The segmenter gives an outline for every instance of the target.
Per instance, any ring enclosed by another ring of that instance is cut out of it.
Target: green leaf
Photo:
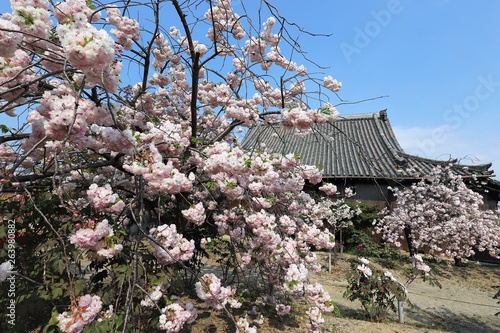
[[[76,280],[74,284],[74,292],[76,295],[80,295],[85,290],[86,286],[86,284],[84,280]]]
[[[22,11],[18,10],[17,13],[18,15],[24,19],[24,23],[26,26],[30,26],[34,24],[35,23],[33,15],[30,13],[27,14]]]
[[[58,274],[62,274],[65,270],[65,268],[66,268],[64,259],[60,258],[53,261],[52,266],[52,267]]]
[[[268,197],[267,196],[266,201],[274,205],[276,204],[276,199],[273,197]]]
[[[124,320],[123,316],[117,316],[115,322],[116,322],[115,326],[115,330],[116,329],[120,328],[124,321]]]
[[[42,333],[55,333],[59,332],[58,325],[58,317],[59,313],[57,311],[55,307],[52,310],[51,318],[50,319],[46,326],[43,328]]]
[[[0,124],[0,131],[5,134],[6,133],[10,132],[10,128],[3,124]]]
[[[92,10],[96,10],[94,9],[98,8],[94,5],[92,0],[87,0],[86,3],[87,7]]]
[[[52,296],[53,298],[57,298],[63,295],[63,290],[64,289],[60,288],[55,287],[57,288],[52,288]]]
[[[225,184],[226,188],[231,189],[233,189],[237,187],[238,186],[238,182],[234,181],[230,181]]]

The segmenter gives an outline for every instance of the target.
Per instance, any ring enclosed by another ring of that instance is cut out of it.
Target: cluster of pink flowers
[[[280,35],[278,34],[274,34],[273,35],[272,30],[276,22],[276,18],[274,17],[269,17],[264,24],[264,30],[261,32],[260,37],[268,43],[269,43],[269,45],[273,47],[277,47],[280,39]]]
[[[357,215],[361,214],[361,210],[352,208],[346,204],[344,199],[340,199],[333,201],[328,199],[315,201],[311,199],[306,204],[306,208],[311,212],[308,216],[308,220],[317,228],[322,228],[326,226],[329,230],[337,230],[348,227],[352,224],[352,218]],[[333,244],[334,239],[332,234],[330,240]],[[322,230],[322,231],[329,235],[328,230]],[[321,247],[324,248],[329,249],[330,244],[326,247]],[[316,232],[313,228],[312,233]]]
[[[165,330],[169,333],[177,333],[183,328],[186,323],[189,324],[196,320],[197,316],[197,312],[192,303],[188,303],[183,307],[177,302],[168,305],[161,310],[161,314],[159,318],[159,329]]]
[[[220,55],[227,55],[228,53],[232,53],[233,48],[230,44],[227,38],[228,33],[232,35],[236,40],[240,40],[244,38],[246,34],[239,21],[239,15],[233,12],[233,8],[231,6],[231,0],[217,0],[216,5],[209,9],[205,14],[205,18],[210,24],[213,27],[208,30],[207,37],[210,41],[219,43],[219,49],[218,51]]]
[[[257,328],[254,326],[250,326],[252,325],[248,322],[248,318],[246,317],[240,317],[236,323],[236,333],[257,333]]]
[[[256,101],[252,99],[246,99],[236,100],[232,98],[231,85],[222,84],[216,85],[210,82],[200,84],[199,98],[198,99],[205,106],[205,110],[209,111],[218,106],[224,106],[225,110],[225,117],[238,120],[250,126],[256,123],[259,118],[258,114],[259,112]]]
[[[47,49],[48,42],[52,27],[52,23],[50,19],[49,4],[49,0],[11,0],[12,15],[11,19],[12,23],[18,26],[23,33],[25,45],[35,51]]]
[[[148,147],[156,162],[160,162],[160,154],[163,153],[171,157],[175,157],[179,156],[189,147],[191,131],[185,127],[183,123],[176,123],[173,119],[167,118],[162,120],[161,124],[157,125],[147,122],[146,127],[148,132],[140,134],[140,140],[144,145]],[[152,143],[156,143],[153,147]],[[157,99],[160,96],[156,96]]]
[[[97,252],[98,255],[105,258],[111,258],[117,254],[120,253],[123,248],[122,244],[114,244],[113,238],[114,234],[113,228],[108,224],[108,220],[104,219],[95,226],[93,221],[89,222],[90,227],[78,229],[74,235],[70,236],[69,241],[77,247],[83,249],[89,249]]]
[[[315,115],[311,112],[309,112],[300,108],[294,108],[290,110],[283,110],[281,114],[282,116],[282,125],[288,128],[293,128],[306,129],[310,128],[315,121],[314,117]]]
[[[428,275],[431,269],[428,265],[424,263],[423,258],[419,255],[417,254],[413,256],[412,260],[413,260],[415,264],[415,268],[420,271],[421,271],[426,275]]]
[[[338,92],[342,87],[342,83],[337,81],[338,80],[334,79],[330,76],[326,76],[324,79],[323,85],[328,89],[329,89],[334,92]]]
[[[263,68],[264,69],[268,69],[269,64],[266,64],[264,55],[267,47],[267,43],[263,40],[256,37],[252,37],[246,41],[245,46],[245,54],[248,58],[250,62],[257,63],[261,63]]]
[[[223,287],[219,278],[215,274],[211,273],[210,274],[206,274],[201,277],[199,282],[195,283],[196,292],[198,297],[206,302],[210,306],[218,310],[220,310],[225,307],[226,304],[233,308],[238,308],[242,305],[234,297],[236,293],[236,288],[230,287]]]
[[[144,178],[148,183],[149,187],[148,192],[152,194],[157,193],[170,193],[172,194],[190,191],[192,188],[192,184],[194,176],[187,176],[181,172],[174,166],[172,161],[168,161],[166,164],[162,162],[157,162],[151,165],[151,172],[144,174]]]
[[[21,85],[28,83],[35,79],[36,75],[35,71],[29,66],[32,60],[29,54],[21,49],[17,49],[11,57],[0,57],[0,82],[2,83],[0,86],[0,94],[1,98],[7,101],[14,101],[18,103],[23,103],[24,99],[20,97],[24,91],[22,88],[15,88]],[[8,115],[15,116],[15,114],[12,110]]]
[[[314,225],[308,225],[310,226],[305,225],[301,230],[297,236],[300,240],[304,240],[307,243],[314,246],[317,249],[331,249],[335,246],[335,242],[334,235],[327,229],[320,229]]]
[[[17,155],[10,145],[3,143],[4,144],[0,144],[0,167],[4,166],[8,163],[14,162],[18,157]]]
[[[328,183],[326,183],[318,188],[326,194],[330,196],[337,194],[337,188],[334,184]]]
[[[148,307],[154,307],[156,301],[157,302],[158,301],[163,297],[162,286],[160,285],[154,287],[153,291],[152,291],[146,296],[144,300],[141,300],[140,304],[143,306]]]
[[[197,312],[192,303],[187,303],[184,307],[177,301],[172,303],[161,309],[161,314],[159,318],[159,328],[168,332],[171,333],[179,332],[184,326],[186,324],[192,323],[197,317]],[[152,291],[141,301],[140,305],[147,307],[154,307],[157,303],[164,295],[162,289],[168,289],[169,286],[158,285],[154,287]],[[172,299],[177,299],[177,296],[171,296]]]
[[[469,188],[465,181],[453,171],[449,165],[433,169],[431,173],[422,177],[421,181],[407,188],[393,190],[397,200],[397,208],[387,212],[383,219],[375,223],[375,231],[381,234],[388,241],[394,243],[401,240],[404,228],[409,226],[412,232],[414,248],[423,250],[427,246],[431,255],[465,259],[475,254],[475,247],[480,251],[488,250],[492,256],[500,256],[500,227],[498,215],[492,211],[482,209],[483,199],[481,195]]]
[[[95,147],[100,150],[98,151],[105,152],[109,151],[113,152],[129,154],[133,154],[136,142],[136,139],[133,132],[129,129],[120,130],[107,126],[100,126],[95,123],[91,125],[90,129],[93,134],[96,134],[92,137],[89,137],[87,143],[89,147]],[[104,142],[106,143],[106,147],[102,147]]]
[[[192,258],[195,246],[193,240],[188,240],[178,233],[175,224],[169,225],[164,224],[150,230],[150,236],[155,240],[150,240],[150,243],[154,249],[154,253],[153,254],[161,265],[171,265],[176,263],[179,261],[186,261]]]
[[[28,149],[46,135],[57,142],[69,137],[77,139],[82,146],[85,142],[82,139],[88,129],[85,112],[90,101],[81,101],[81,107],[77,108],[77,99],[68,84],[61,83],[56,85],[55,89],[44,93],[38,107],[34,110],[30,111],[28,119],[33,131],[33,136],[27,141],[23,143],[24,148]]]
[[[206,218],[205,210],[203,206],[203,203],[200,202],[195,205],[193,205],[189,208],[182,211],[182,215],[190,222],[191,222],[197,225],[200,225],[204,223]]]
[[[325,322],[325,321],[322,315],[322,311],[317,307],[314,307],[307,310],[306,313],[308,316],[310,321],[307,325],[308,332],[314,333],[318,333],[322,331],[320,329]]]
[[[300,172],[302,173],[302,177],[305,179],[309,180],[312,184],[317,184],[321,182],[323,177],[323,174],[321,170],[319,170],[317,166],[303,165],[300,168]]]
[[[0,57],[10,58],[14,56],[15,52],[18,48],[19,44],[23,38],[23,36],[21,33],[15,32],[21,30],[18,26],[10,21],[0,17],[0,44],[2,47],[0,50]]]
[[[113,190],[109,184],[105,184],[104,186],[99,186],[93,182],[90,186],[87,192],[88,199],[93,208],[100,212],[107,212],[115,214],[121,213],[125,207],[124,203],[117,194],[113,192]]]
[[[98,30],[88,21],[94,17],[88,17],[92,15],[84,0],[75,0],[74,3],[65,3],[64,8],[56,8],[55,12],[59,17],[60,21],[56,29],[64,55],[71,65],[79,69],[86,77],[86,82],[92,85],[98,84],[110,92],[115,92],[118,86],[119,77],[122,66],[120,62],[115,62],[115,42],[104,29]],[[82,12],[75,10],[74,4],[87,8]]]
[[[281,278],[270,273],[269,280],[280,281],[281,285],[278,289],[289,295],[304,296],[323,311],[332,311],[328,304],[329,296],[319,285],[310,285],[307,278],[310,270],[318,270],[317,258],[306,249],[306,244],[321,248],[330,248],[334,246],[334,237],[323,225],[324,221],[335,223],[353,214],[352,210],[340,210],[337,217],[333,215],[330,201],[316,202],[309,196],[301,192],[304,178],[308,177],[314,181],[322,180],[318,169],[299,166],[299,160],[294,155],[277,157],[270,154],[254,154],[251,158],[237,149],[221,145],[216,145],[206,152],[212,159],[203,162],[204,170],[220,185],[220,190],[229,200],[238,200],[248,194],[252,197],[253,210],[244,213],[234,206],[212,216],[221,234],[228,234],[233,242],[241,244],[240,251],[242,267],[251,268],[258,264],[266,267],[266,261],[274,257],[272,272],[278,266],[287,274]],[[280,207],[287,210],[289,214],[277,217],[272,207]],[[282,304],[280,311],[287,313],[288,305]],[[294,196],[282,195],[284,192],[296,194]],[[294,239],[285,236],[294,234]],[[244,223],[242,223],[240,216],[244,216]],[[226,188],[231,184],[231,192]]]
[[[154,56],[153,67],[154,69],[159,70],[164,66],[167,61],[171,62],[175,66],[180,66],[180,55],[176,54],[163,35],[159,34],[157,38],[153,41],[157,47],[153,51],[153,58]],[[155,73],[157,78],[153,77],[155,84],[159,84],[160,86],[164,86],[168,85],[171,81],[170,77],[159,73]]]
[[[88,0],[66,0],[58,3],[54,6],[53,14],[60,24],[67,24],[76,21],[81,21],[96,22],[102,17],[99,11],[92,10],[88,4]]]
[[[173,194],[191,191],[195,176],[192,172],[187,176],[178,169],[174,164],[175,160],[171,159],[165,162],[162,152],[170,153],[175,156],[181,153],[182,149],[182,145],[171,145],[164,143],[158,146],[152,143],[146,143],[153,139],[157,131],[153,130],[142,137],[144,153],[139,155],[137,159],[132,159],[123,166],[125,170],[136,175],[142,175],[148,184],[148,193],[152,195],[160,193],[166,193]],[[171,134],[175,139],[175,132]],[[179,143],[183,143],[182,139]],[[172,138],[167,139],[172,141]],[[162,134],[166,136],[169,134]]]
[[[363,273],[363,274],[366,278],[370,278],[372,275],[373,274],[371,269],[368,267],[369,263],[369,261],[365,258],[359,258],[359,260],[361,264],[357,266],[357,269]]]
[[[94,296],[88,294],[79,298],[77,306],[72,307],[70,313],[64,312],[58,315],[59,328],[66,333],[78,333],[80,332],[97,317],[102,308],[102,302],[99,296],[94,295]]]
[[[105,30],[98,30],[88,22],[88,18],[86,14],[81,12],[75,12],[70,16],[66,16],[63,21],[57,27],[57,32],[61,41],[61,45],[65,51],[67,58],[75,66],[83,70],[94,66],[102,68],[107,64],[114,60],[115,50],[114,41]]]
[[[128,50],[132,49],[133,41],[137,41],[140,37],[139,25],[137,21],[121,15],[119,9],[116,7],[107,7],[107,21],[112,25],[116,26],[116,29],[112,29],[111,33],[117,37],[119,44],[123,46],[124,49]]]
[[[306,286],[305,291],[307,297],[314,302],[315,306],[319,308],[322,312],[332,312],[333,308],[330,295],[326,292],[321,284],[317,283],[311,284]]]
[[[304,283],[308,282],[309,276],[309,272],[304,264],[290,264],[286,272],[284,287],[287,290],[289,290],[295,293],[302,295],[304,291]]]

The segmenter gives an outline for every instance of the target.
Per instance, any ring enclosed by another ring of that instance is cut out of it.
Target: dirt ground
[[[421,281],[414,281],[409,287],[409,299],[413,306],[405,304],[404,315],[404,324],[399,323],[397,314],[391,315],[387,323],[372,323],[365,320],[358,320],[354,318],[364,318],[360,302],[350,302],[342,297],[347,285],[345,278],[345,272],[349,269],[348,256],[336,259],[330,273],[324,271],[312,277],[315,280],[322,283],[340,309],[342,317],[326,317],[327,323],[324,327],[330,332],[404,333],[429,332],[478,333],[500,333],[500,316],[494,316],[500,310],[500,306],[493,297],[498,289],[492,286],[500,286],[500,267],[483,264],[469,264],[464,267],[447,266],[443,263],[432,265],[434,274],[438,276],[442,289],[430,285]],[[397,267],[391,270],[396,275],[401,274],[401,270]]]
[[[321,254],[324,267],[320,273],[311,276],[312,280],[321,283],[330,294],[340,311],[340,316],[325,315],[324,333],[436,333],[500,333],[500,317],[494,314],[500,311],[500,305],[493,297],[498,289],[491,286],[500,286],[500,265],[469,264],[464,267],[449,266],[443,263],[430,264],[442,285],[442,290],[421,281],[414,281],[409,287],[409,299],[413,306],[405,303],[404,314],[404,323],[399,323],[397,314],[391,314],[386,322],[382,323],[369,322],[364,315],[359,302],[351,302],[342,297],[347,285],[345,277],[350,268],[348,259],[356,258],[348,255],[334,256],[331,272],[328,272],[328,262],[325,255]],[[209,309],[202,310],[203,305],[199,304],[201,312],[196,323],[184,332],[202,332],[217,333],[235,331],[228,323]],[[257,329],[259,333],[305,333],[305,317],[296,316],[287,322],[267,321]],[[404,267],[397,264],[390,271],[400,279]],[[372,267],[383,268],[373,259]]]

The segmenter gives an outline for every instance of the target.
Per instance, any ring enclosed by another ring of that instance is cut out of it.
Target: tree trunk
[[[406,225],[404,229],[404,231],[406,239],[408,245],[410,256],[411,257],[413,257],[416,253],[416,251],[414,247],[413,246],[413,241],[411,233],[411,227],[408,225]]]

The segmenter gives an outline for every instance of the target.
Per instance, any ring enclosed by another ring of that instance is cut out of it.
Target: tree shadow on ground
[[[414,305],[405,311],[405,317],[407,321],[416,322],[428,328],[437,329],[459,333],[495,333],[500,332],[500,317],[495,317],[492,315],[492,320],[486,323],[481,318],[477,318],[473,316],[469,316],[465,314],[457,314],[445,308],[433,309],[424,309],[418,306]]]
[[[343,317],[354,319],[361,320],[369,321],[369,317],[363,309],[354,309],[351,307],[338,304],[337,304],[340,314]]]
[[[496,333],[500,332],[500,317],[492,315],[491,320],[488,320],[488,323],[484,322],[484,318],[478,318],[464,314],[458,314],[444,308],[434,309],[424,309],[418,306],[414,305],[410,308],[406,308],[404,313],[405,323],[417,327],[421,327],[424,329],[442,330],[446,332],[461,333]],[[370,321],[368,317],[362,309],[354,309],[348,306],[338,305],[339,310],[342,317],[366,321]],[[391,312],[388,318],[389,322],[397,323],[398,315]]]

